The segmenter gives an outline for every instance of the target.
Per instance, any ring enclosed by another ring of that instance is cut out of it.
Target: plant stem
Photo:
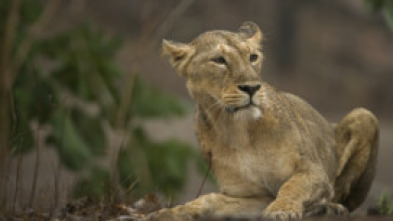
[[[0,190],[5,190],[6,182],[4,178],[3,169],[5,166],[5,159],[8,154],[9,144],[9,137],[10,133],[9,129],[10,115],[9,111],[10,109],[10,97],[12,85],[12,80],[9,65],[10,61],[13,42],[15,38],[16,29],[19,22],[19,9],[21,4],[21,0],[12,0],[11,6],[6,22],[5,32],[3,37],[2,48],[0,59],[0,126],[0,181]],[[4,208],[4,200],[0,198],[0,208]],[[7,196],[1,196],[5,199]]]
[[[29,201],[29,208],[32,208],[36,190],[37,178],[39,174],[40,158],[41,135],[39,126],[37,129],[37,142],[35,163],[33,180],[32,184],[31,193]]]
[[[20,186],[20,178],[22,163],[22,154],[20,153],[18,153],[17,168],[17,172],[15,182],[15,188],[13,201],[12,206],[12,210],[14,214],[15,212],[15,206],[17,198],[18,193],[18,189]]]

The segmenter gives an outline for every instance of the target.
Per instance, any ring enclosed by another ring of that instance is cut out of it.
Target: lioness
[[[186,204],[169,209],[164,209],[150,216],[150,219],[161,220],[173,216],[191,217],[202,216],[246,217],[259,216],[281,219],[299,218],[319,214],[344,214],[357,208],[366,197],[375,173],[379,132],[377,118],[369,111],[362,108],[355,109],[347,115],[336,125],[331,125],[309,104],[295,95],[279,91],[262,80],[260,75],[263,57],[261,50],[262,33],[257,25],[251,22],[246,22],[235,32],[217,30],[203,33],[188,44],[163,40],[163,54],[168,56],[171,63],[180,75],[186,78],[188,91],[197,104],[197,110],[195,120],[195,129],[202,153],[211,166],[212,171],[220,187],[220,192],[204,195]]]

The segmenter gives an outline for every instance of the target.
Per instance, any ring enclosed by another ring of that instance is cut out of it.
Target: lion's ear
[[[169,60],[173,67],[175,67],[179,73],[180,74],[182,74],[180,68],[186,57],[193,53],[194,49],[193,47],[188,44],[175,42],[168,40],[164,39],[162,43],[162,54],[169,57]]]
[[[247,21],[249,22],[244,22],[240,27],[238,31],[239,33],[240,34],[244,36],[247,40],[247,41],[251,42],[255,44],[260,44],[263,39],[263,35],[258,25],[253,22]]]

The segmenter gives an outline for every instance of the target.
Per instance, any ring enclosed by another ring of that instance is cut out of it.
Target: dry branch
[[[21,4],[21,0],[15,0],[11,2],[11,7],[7,17],[5,31],[3,38],[0,65],[0,132],[1,130],[0,137],[0,190],[5,190],[6,182],[4,178],[5,159],[8,154],[7,152],[9,145],[9,133],[10,135],[9,126],[9,111],[11,88],[12,82],[11,82],[9,66],[12,47],[17,25],[19,21],[19,9]],[[5,203],[6,196],[2,195],[3,199],[0,198],[0,207],[2,208]]]

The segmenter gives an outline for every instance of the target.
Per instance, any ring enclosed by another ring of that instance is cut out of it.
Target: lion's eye
[[[226,59],[221,56],[219,57],[218,57],[211,59],[212,61],[218,64],[227,64]]]
[[[250,62],[254,62],[258,59],[258,55],[256,54],[251,54],[250,57]]]

